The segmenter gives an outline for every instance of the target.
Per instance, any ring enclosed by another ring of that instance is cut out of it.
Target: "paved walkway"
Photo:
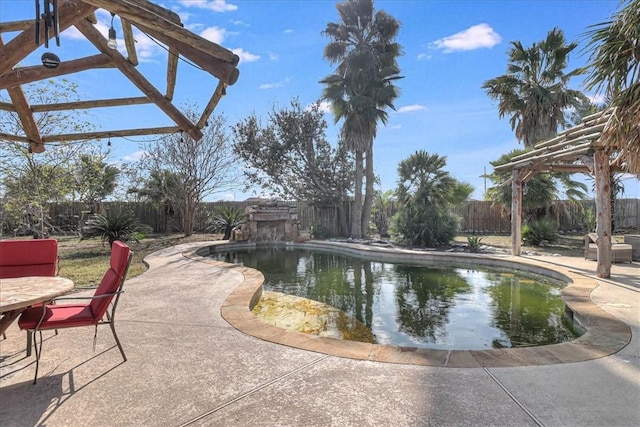
[[[96,349],[92,351],[93,331],[87,327],[46,334],[38,384],[32,386],[33,358],[25,358],[25,337],[14,324],[7,332],[7,340],[0,340],[0,425],[95,426],[354,426],[463,425],[496,426],[640,426],[640,264],[613,265],[612,280],[600,280],[589,296],[599,308],[630,326],[632,341],[615,354],[581,362],[548,364],[536,366],[456,368],[389,363],[351,359],[287,346],[253,337],[232,327],[220,314],[227,299],[246,280],[242,268],[223,268],[186,255],[203,243],[177,246],[152,254],[147,259],[151,269],[143,275],[127,281],[115,324],[129,360],[123,363],[108,327],[99,328]],[[528,257],[591,276],[596,263],[575,258],[551,257]]]

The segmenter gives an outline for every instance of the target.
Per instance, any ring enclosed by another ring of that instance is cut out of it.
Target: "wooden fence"
[[[510,233],[510,214],[502,208],[487,201],[468,201],[455,208],[454,212],[461,217],[460,230],[465,233]],[[100,211],[112,213],[128,213],[138,218],[141,223],[149,225],[156,233],[180,232],[182,220],[178,212],[173,216],[166,215],[163,209],[148,203],[134,202],[105,202],[100,207]],[[298,219],[302,229],[322,230],[322,236],[340,236],[338,211],[337,207],[315,207],[302,203],[290,202],[298,207]],[[54,232],[67,232],[74,233],[79,230],[89,214],[84,203],[57,203],[51,205],[49,213]],[[577,204],[557,200],[549,209],[550,216],[555,219],[560,230],[581,230],[583,226],[585,209],[595,210],[594,201],[587,201]],[[636,230],[640,229],[640,199],[617,199],[614,209],[616,229],[625,229]],[[206,232],[209,217],[217,206],[232,206],[242,210],[256,202],[221,202],[203,203],[195,218],[195,232]],[[2,223],[2,234],[11,235],[16,226],[11,224]],[[391,206],[388,213],[389,217],[395,213],[395,207]]]

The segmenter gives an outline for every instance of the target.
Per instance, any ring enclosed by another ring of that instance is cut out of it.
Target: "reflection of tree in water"
[[[559,292],[552,292],[552,286],[539,280],[534,281],[520,277],[495,273],[490,273],[488,276],[492,284],[488,287],[487,291],[494,301],[494,325],[502,330],[509,339],[505,342],[496,340],[493,344],[494,347],[515,347],[531,345],[541,345],[562,342],[575,338],[562,324],[564,305]]]
[[[431,342],[435,342],[438,338],[447,335],[443,327],[448,321],[449,312],[457,294],[470,292],[470,287],[466,280],[450,269],[444,269],[396,265],[395,270],[398,277],[396,284],[396,296],[398,307],[398,321],[400,330],[414,337],[426,338]]]
[[[334,254],[276,247],[267,247],[250,253],[239,253],[228,254],[224,257],[219,256],[218,259],[228,262],[236,262],[261,271],[265,277],[265,288],[310,299],[324,303],[344,311],[371,328],[373,297],[375,292],[374,285],[376,273],[371,268],[379,263],[354,258],[348,258]]]

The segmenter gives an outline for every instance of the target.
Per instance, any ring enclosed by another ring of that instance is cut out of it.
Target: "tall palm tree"
[[[640,128],[637,121],[640,116],[640,48],[640,0],[630,0],[610,20],[593,26],[588,34],[591,38],[587,48],[592,49],[589,66],[590,72],[586,81],[587,89],[604,89],[611,102],[613,115],[603,133],[603,143],[613,149],[619,151],[619,155],[624,157],[622,163],[628,172],[640,176]]]
[[[348,0],[336,5],[340,18],[338,23],[329,22],[323,34],[331,38],[324,51],[324,57],[332,64],[337,64],[336,73],[327,77],[320,82],[326,85],[322,97],[332,103],[335,122],[344,119],[341,133],[349,149],[354,152],[356,165],[352,235],[357,238],[366,235],[374,196],[373,140],[376,135],[378,122],[386,123],[387,115],[385,108],[394,108],[393,102],[398,95],[398,91],[393,82],[400,78],[396,59],[401,53],[401,46],[394,41],[400,27],[399,21],[383,11],[374,11],[373,0]],[[362,197],[363,174],[366,179],[364,201]]]
[[[555,28],[547,34],[546,39],[525,49],[519,41],[512,42],[512,47],[509,52],[509,61],[507,74],[486,81],[482,86],[490,98],[499,101],[498,109],[500,118],[510,114],[510,124],[518,140],[528,148],[543,140],[548,139],[556,135],[559,125],[565,125],[564,110],[569,107],[576,107],[584,97],[582,93],[567,87],[570,78],[583,72],[581,68],[565,74],[569,53],[577,46],[576,42],[567,44],[562,30]]]

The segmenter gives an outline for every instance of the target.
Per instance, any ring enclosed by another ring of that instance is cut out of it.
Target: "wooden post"
[[[610,278],[612,257],[611,250],[611,239],[612,235],[611,224],[611,179],[609,160],[610,156],[607,150],[600,149],[595,152],[594,158],[595,180],[595,196],[597,227],[597,262],[596,277],[606,278]]]
[[[522,183],[519,169],[513,169],[512,174],[512,195],[511,218],[512,255],[517,256],[521,256],[521,240],[522,204]]]

